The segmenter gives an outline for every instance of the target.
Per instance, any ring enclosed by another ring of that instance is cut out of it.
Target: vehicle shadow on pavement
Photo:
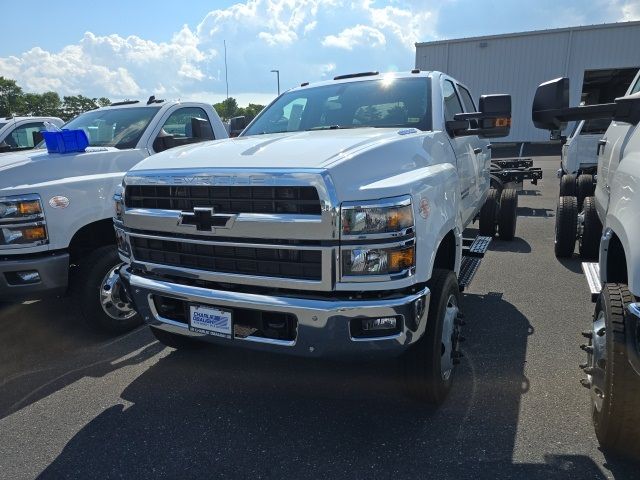
[[[142,362],[161,351],[163,347],[156,342],[145,326],[117,338],[111,335],[95,333],[82,323],[76,314],[70,300],[62,298],[27,304],[0,304],[0,327],[3,333],[0,339],[0,419],[49,395],[86,376],[101,377],[117,369]]]
[[[537,217],[550,218],[555,217],[555,212],[553,209],[543,208],[518,207],[517,212],[517,217]]]
[[[581,265],[583,260],[577,255],[575,255],[570,258],[557,259],[560,264],[568,270],[574,273],[582,273],[582,269]]]
[[[521,397],[528,392],[528,380],[523,376],[527,341],[533,330],[527,318],[498,294],[478,295],[465,293],[463,303],[467,321],[464,354],[451,394],[441,409],[433,410],[406,398],[400,385],[398,364],[393,360],[362,363],[293,358],[231,348],[214,347],[191,352],[171,351],[126,387],[121,396],[131,406],[114,405],[93,419],[68,442],[61,453],[43,473],[42,478],[180,477],[189,478],[431,478],[605,478],[596,464],[588,456],[548,454],[544,463],[513,463]]]

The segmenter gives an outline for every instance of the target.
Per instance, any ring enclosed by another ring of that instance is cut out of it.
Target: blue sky
[[[223,39],[228,44],[229,93],[242,104],[267,102],[276,95],[276,82],[272,69],[280,69],[282,90],[305,81],[322,80],[341,73],[369,70],[407,70],[415,65],[415,41],[422,41],[640,19],[640,0],[546,0],[528,1],[460,0],[359,0],[277,0],[221,1],[185,0],[181,2],[164,2],[140,0],[93,2],[70,0],[59,2],[31,1],[27,10],[24,3],[10,2],[3,5],[3,40],[0,44],[0,75],[15,79],[27,91],[55,90],[64,95],[80,93],[91,96],[107,96],[113,99],[142,98],[151,94],[167,98],[197,99],[216,103],[225,97]]]

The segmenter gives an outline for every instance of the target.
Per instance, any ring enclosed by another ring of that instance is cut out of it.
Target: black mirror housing
[[[562,77],[541,84],[537,89],[534,97],[532,109],[532,119],[536,128],[551,130],[562,130],[566,127],[566,123],[559,120],[555,114],[555,112],[569,107],[569,92],[570,82],[568,78]]]
[[[454,136],[462,136],[477,135],[482,138],[494,138],[507,136],[510,132],[511,120],[511,96],[507,94],[494,94],[480,96],[479,107],[479,112],[464,113],[456,114],[453,122],[447,122],[447,127],[451,133],[453,131]],[[457,122],[470,120],[477,119],[479,128],[470,128],[458,130],[452,127],[460,128],[462,126]]]
[[[191,120],[192,137],[201,140],[214,140],[215,138],[213,130],[211,125],[208,120],[200,118],[193,117]]]
[[[249,123],[247,117],[243,116],[237,116],[239,117],[234,117],[230,119],[229,127],[229,131],[230,137],[237,137],[246,127]]]

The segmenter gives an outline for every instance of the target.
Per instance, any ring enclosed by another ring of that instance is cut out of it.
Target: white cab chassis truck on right
[[[179,349],[201,346],[204,342],[302,356],[402,356],[409,388],[419,399],[436,404],[444,401],[459,361],[462,323],[460,287],[470,280],[490,239],[482,236],[467,244],[461,233],[478,215],[489,193],[490,152],[486,138],[508,135],[511,113],[510,95],[482,95],[477,108],[466,86],[443,73],[414,71],[381,75],[373,72],[346,75],[313,85],[306,83],[279,96],[236,138],[154,155],[128,172],[115,198],[118,204],[115,220],[120,256],[127,265],[119,269],[121,280],[138,310],[160,342]]]
[[[597,176],[598,155],[600,147],[600,142],[611,121],[609,117],[577,121],[574,129],[564,143],[561,152],[561,168],[557,171],[560,179],[560,196],[576,196],[578,203],[580,209],[585,198],[593,195]]]
[[[587,377],[580,381],[590,392],[592,415],[595,430],[602,447],[608,450],[640,458],[640,190],[640,72],[625,95],[608,104],[569,108],[569,79],[562,78],[541,84],[535,95],[533,107],[533,120],[536,127],[551,130],[559,128],[563,122],[584,119],[608,119],[612,121],[599,143],[599,150],[595,196],[585,197],[583,209],[579,214],[576,196],[562,196],[558,205],[557,241],[566,237],[572,249],[577,235],[581,243],[581,248],[595,253],[600,263],[582,263],[596,306],[591,328],[582,333],[589,341],[580,347],[587,353],[587,362],[581,365]]]

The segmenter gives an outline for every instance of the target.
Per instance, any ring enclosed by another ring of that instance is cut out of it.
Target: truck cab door
[[[462,223],[464,227],[471,222],[481,201],[481,196],[487,187],[479,184],[479,180],[482,176],[486,177],[486,183],[489,183],[489,166],[486,167],[486,175],[481,172],[485,167],[480,165],[479,155],[484,155],[480,140],[475,136],[466,136],[454,137],[452,132],[448,132],[450,142],[456,157],[460,186]],[[448,79],[442,79],[442,86],[445,122],[453,120],[455,115],[465,111],[457,90],[453,82]]]
[[[154,135],[151,145],[151,153],[155,153],[179,146],[210,140],[214,140],[215,136],[211,121],[204,109],[197,106],[181,106],[181,107],[169,110],[160,121],[161,126]]]
[[[596,204],[597,211],[601,219],[605,219],[608,210],[610,198],[610,190],[612,182],[618,168],[622,154],[632,132],[635,127],[628,123],[613,120],[598,144],[597,149],[598,156],[597,181],[595,190]],[[626,94],[627,96],[636,93],[640,92],[640,72],[636,77],[635,81]]]

